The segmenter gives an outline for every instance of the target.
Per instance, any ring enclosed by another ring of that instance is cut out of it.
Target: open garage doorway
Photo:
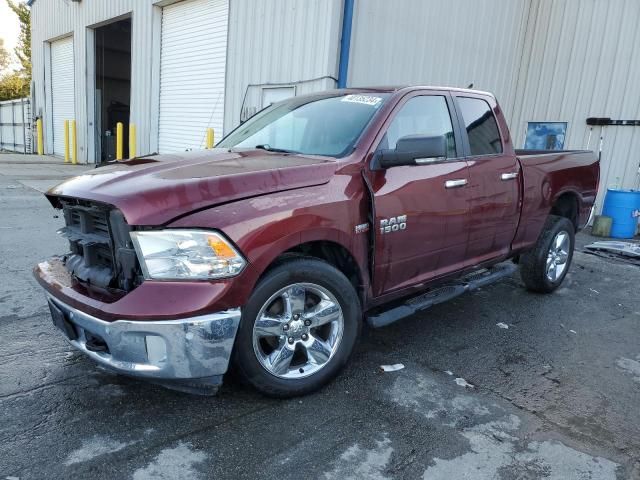
[[[98,163],[116,159],[116,126],[118,122],[123,122],[123,158],[128,158],[128,141],[131,89],[131,51],[132,25],[131,18],[127,18],[95,28],[95,130],[96,159]]]

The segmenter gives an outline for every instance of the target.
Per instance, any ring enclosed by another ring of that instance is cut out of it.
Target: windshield
[[[352,148],[358,138],[375,113],[382,106],[389,93],[348,94],[321,98],[294,98],[271,105],[247,121],[222,140],[216,147],[261,148],[267,150],[339,157],[347,154]]]

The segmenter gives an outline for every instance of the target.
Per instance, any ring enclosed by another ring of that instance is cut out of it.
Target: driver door
[[[373,283],[374,295],[378,296],[418,284],[463,268],[466,255],[468,228],[468,169],[464,156],[451,96],[445,92],[435,91],[431,94],[422,91],[415,95],[410,95],[402,100],[387,121],[376,149],[394,149],[398,139],[410,135],[445,136],[447,143],[447,158],[434,159],[422,164],[413,166],[400,166],[368,172],[374,197],[375,211],[375,262]]]

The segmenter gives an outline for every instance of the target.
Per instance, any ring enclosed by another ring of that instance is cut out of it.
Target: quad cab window
[[[502,144],[499,131],[495,117],[489,105],[485,100],[467,97],[458,97],[458,104],[460,108],[468,136],[471,156],[491,155],[502,153]]]

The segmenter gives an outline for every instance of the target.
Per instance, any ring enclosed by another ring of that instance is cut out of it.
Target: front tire
[[[240,376],[259,391],[269,396],[284,398],[308,394],[320,388],[336,376],[349,359],[360,333],[361,325],[361,311],[359,299],[353,286],[344,274],[326,262],[310,258],[301,258],[284,262],[269,272],[259,283],[244,307],[234,349],[234,364]]]
[[[532,250],[520,256],[520,275],[527,289],[531,291],[542,293],[549,293],[558,288],[566,276],[572,260],[575,243],[575,233],[573,224],[565,217],[550,215],[536,244]]]

